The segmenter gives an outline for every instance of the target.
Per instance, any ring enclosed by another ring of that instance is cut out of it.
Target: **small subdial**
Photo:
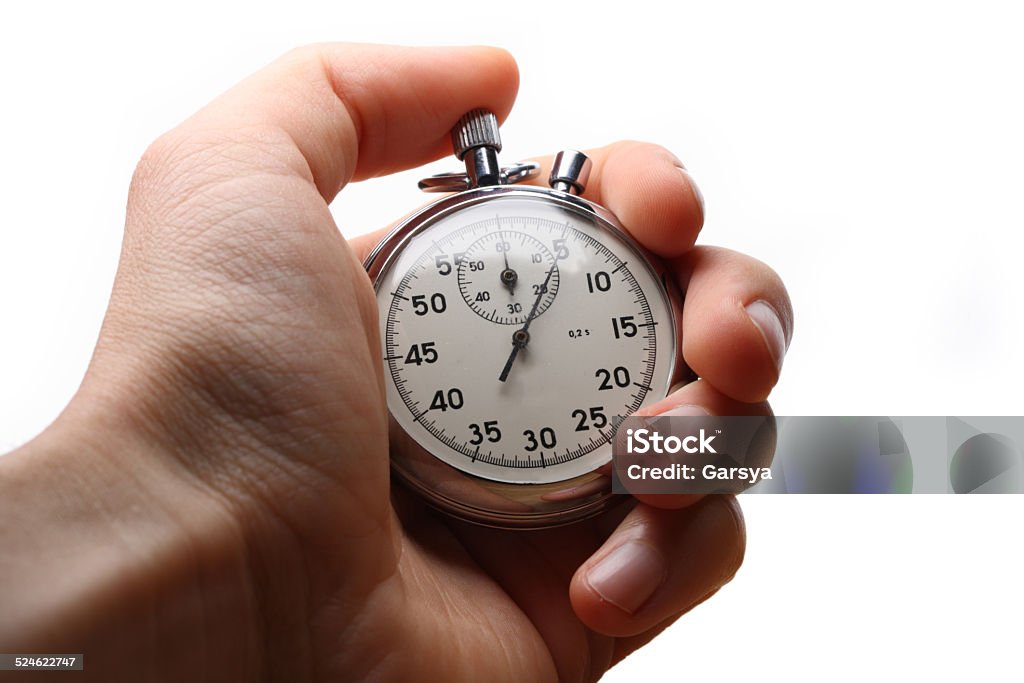
[[[472,310],[490,322],[506,325],[522,325],[531,317],[536,318],[546,311],[556,296],[559,283],[559,273],[554,256],[538,239],[525,233],[511,230],[499,230],[485,235],[471,244],[461,256],[458,265],[458,284],[462,297]]]

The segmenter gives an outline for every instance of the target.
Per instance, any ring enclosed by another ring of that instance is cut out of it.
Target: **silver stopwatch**
[[[496,157],[502,147],[494,114],[479,109],[464,115],[452,133],[454,150],[468,172],[434,176],[419,183],[425,191],[455,192],[402,221],[371,253],[365,264],[376,291],[390,427],[392,470],[396,476],[435,507],[463,519],[492,526],[534,528],[563,524],[597,514],[613,502],[609,473],[611,441],[618,419],[662,398],[684,372],[677,335],[681,306],[679,294],[658,263],[625,232],[608,210],[581,198],[592,162],[580,152],[564,151],[556,155],[547,188],[514,184],[536,176],[539,166],[529,162],[501,168]]]

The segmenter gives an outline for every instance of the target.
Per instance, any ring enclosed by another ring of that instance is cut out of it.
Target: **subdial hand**
[[[510,268],[509,263],[507,250],[502,252],[504,257],[504,269],[501,271],[500,276],[501,281],[509,290],[510,294],[514,294],[514,290],[518,277],[516,271]]]

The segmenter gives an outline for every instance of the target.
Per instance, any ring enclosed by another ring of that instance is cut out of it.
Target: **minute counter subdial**
[[[536,237],[514,229],[506,229],[489,233],[472,243],[460,257],[457,272],[459,290],[466,304],[481,317],[493,323],[505,325],[523,325],[537,304],[533,317],[538,317],[546,311],[556,296],[559,283],[559,274],[554,255]]]

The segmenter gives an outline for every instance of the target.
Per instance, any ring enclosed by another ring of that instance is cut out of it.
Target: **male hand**
[[[374,291],[360,263],[382,233],[345,241],[327,205],[346,184],[416,166],[449,153],[449,131],[462,113],[480,106],[507,116],[519,82],[511,56],[490,48],[416,49],[329,44],[295,51],[242,83],[154,143],[141,160],[131,187],[121,264],[96,352],[81,389],[55,425],[24,449],[0,460],[0,649],[84,651],[87,677],[194,680],[197,671],[214,680],[593,680],[730,580],[744,556],[743,519],[732,497],[647,497],[585,523],[543,532],[501,532],[442,519],[400,490],[390,493],[387,418]],[[769,267],[731,251],[693,246],[704,219],[700,194],[677,158],[658,146],[627,141],[594,151],[589,198],[608,207],[643,245],[670,264],[686,294],[682,352],[700,377],[645,413],[691,405],[721,415],[764,413],[792,330],[792,313],[784,288]],[[409,207],[392,206],[381,214],[395,217]]]

